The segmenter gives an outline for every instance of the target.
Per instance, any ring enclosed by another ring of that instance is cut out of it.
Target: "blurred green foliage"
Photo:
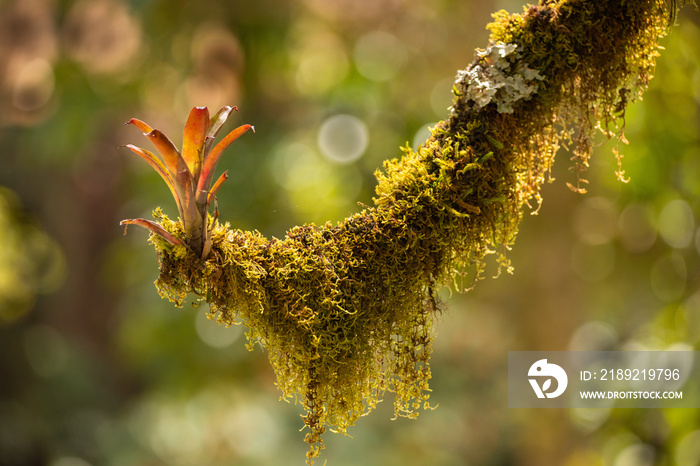
[[[254,124],[258,133],[237,143],[220,163],[231,175],[217,199],[223,217],[235,226],[278,236],[295,224],[341,220],[371,198],[374,187],[373,171],[407,141],[421,141],[425,126],[445,117],[454,73],[472,60],[474,48],[486,46],[488,15],[500,7],[519,12],[523,5],[514,1],[399,0],[208,1],[162,0],[6,0],[0,3],[0,266],[0,465],[280,465],[301,463],[305,450],[298,407],[278,401],[272,371],[261,351],[245,352],[239,328],[222,329],[203,318],[204,309],[176,309],[159,299],[152,285],[158,267],[144,233],[121,237],[120,218],[148,215],[156,204],[173,214],[175,207],[157,175],[120,146],[136,137],[123,123],[137,116],[175,136],[193,105],[238,105],[240,121]],[[539,216],[525,219],[511,257],[516,273],[484,282],[465,296],[445,296],[448,310],[440,320],[432,363],[435,410],[423,413],[417,421],[391,421],[390,400],[349,432],[354,438],[329,435],[324,456],[329,464],[538,465],[691,465],[699,462],[700,416],[696,410],[508,410],[506,383],[507,351],[522,350],[700,348],[700,17],[688,7],[667,39],[649,92],[628,110],[623,165],[629,184],[615,180],[617,164],[608,144],[600,147],[587,174],[589,194],[570,193],[564,182],[575,180],[564,152],[555,166],[556,181],[545,188]],[[365,143],[357,147],[332,144],[344,136],[331,131],[339,114]]]

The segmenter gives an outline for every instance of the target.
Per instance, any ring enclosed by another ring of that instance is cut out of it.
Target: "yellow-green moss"
[[[372,410],[387,390],[395,393],[395,415],[415,417],[419,409],[428,406],[432,325],[439,309],[435,290],[445,284],[465,289],[481,276],[486,255],[495,253],[501,266],[510,271],[506,253],[514,241],[525,206],[536,209],[541,201],[540,193],[560,144],[574,149],[576,170],[580,172],[588,163],[594,131],[599,124],[609,137],[623,135],[625,105],[639,97],[652,75],[660,37],[665,34],[670,15],[663,0],[559,0],[526,7],[523,14],[496,13],[491,28],[491,43],[517,44],[517,53],[503,57],[501,78],[526,66],[541,77],[531,83],[538,90],[524,97],[517,95],[504,107],[492,102],[480,106],[457,88],[452,114],[434,128],[432,135],[417,151],[404,147],[402,157],[387,161],[378,173],[375,204],[335,225],[306,225],[292,228],[283,239],[266,239],[257,232],[241,231],[216,223],[212,251],[205,263],[186,249],[153,237],[162,269],[156,284],[161,293],[180,304],[189,292],[209,302],[211,316],[223,324],[245,324],[250,348],[257,342],[266,348],[283,397],[297,400],[304,406],[310,461],[319,454],[326,427],[343,433],[358,417]],[[157,212],[156,217],[176,238],[184,238],[182,226]],[[493,64],[482,52],[471,65],[482,71]]]

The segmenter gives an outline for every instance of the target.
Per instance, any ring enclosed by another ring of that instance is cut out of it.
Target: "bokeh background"
[[[158,265],[145,231],[135,228],[125,237],[119,219],[148,216],[158,204],[174,217],[177,208],[157,174],[120,144],[147,145],[138,131],[123,124],[133,116],[165,131],[180,146],[182,126],[192,105],[238,105],[240,112],[226,128],[245,122],[257,127],[234,144],[219,166],[231,175],[218,197],[222,218],[239,227],[278,237],[295,224],[340,220],[359,209],[357,202],[372,203],[375,170],[407,143],[415,146],[427,136],[427,127],[446,117],[452,79],[487,42],[490,13],[501,8],[523,11],[519,1],[411,0],[0,0],[0,465],[57,466],[118,465],[300,465],[305,454],[300,407],[281,401],[263,349],[245,350],[244,328],[222,328],[205,318],[206,306],[177,308],[159,299],[153,285]],[[589,194],[573,194],[564,183],[573,180],[567,153],[561,153],[538,216],[526,216],[511,256],[516,273],[482,281],[467,295],[444,293],[447,311],[439,318],[433,360],[432,402],[440,407],[420,414],[418,421],[391,420],[391,397],[349,431],[353,438],[328,433],[323,457],[331,465],[700,465],[700,410],[520,410],[507,408],[507,352],[515,350],[620,349],[696,349],[700,340],[700,15],[686,7],[664,46],[650,90],[627,113],[623,168],[630,183],[617,182],[611,142],[600,146],[588,172]]]

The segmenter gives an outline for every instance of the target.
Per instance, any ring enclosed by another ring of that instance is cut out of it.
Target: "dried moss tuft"
[[[304,407],[310,463],[321,451],[326,428],[343,433],[362,415],[372,410],[387,391],[395,392],[395,415],[415,417],[421,408],[428,407],[432,324],[440,308],[435,291],[446,283],[463,291],[482,276],[485,256],[496,253],[501,268],[511,271],[506,253],[513,243],[526,205],[536,210],[541,202],[540,189],[547,179],[558,148],[565,145],[573,150],[577,182],[571,187],[583,191],[580,174],[587,167],[597,129],[623,142],[625,106],[640,97],[652,76],[659,42],[672,18],[663,0],[559,0],[526,7],[522,14],[495,13],[489,48],[477,52],[473,63],[457,76],[452,114],[433,129],[432,136],[416,151],[404,147],[402,157],[387,161],[377,175],[375,204],[337,224],[297,226],[282,239],[266,239],[256,232],[242,231],[217,223],[213,233],[211,254],[205,262],[185,248],[153,236],[162,269],[156,285],[162,294],[180,304],[189,292],[210,303],[210,316],[225,325],[245,324],[250,349],[258,342],[267,349],[283,397],[298,400]],[[175,237],[184,239],[183,227],[157,211],[156,218]]]

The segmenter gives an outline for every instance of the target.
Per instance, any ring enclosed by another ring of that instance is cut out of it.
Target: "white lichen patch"
[[[514,103],[522,99],[528,99],[538,91],[539,82],[545,78],[536,70],[531,68],[522,59],[521,54],[516,51],[518,44],[508,44],[500,42],[489,45],[486,49],[477,51],[475,60],[468,68],[459,71],[456,78],[454,91],[458,98],[466,103],[472,100],[479,109],[494,101],[497,106],[497,111],[501,113],[512,113]]]

